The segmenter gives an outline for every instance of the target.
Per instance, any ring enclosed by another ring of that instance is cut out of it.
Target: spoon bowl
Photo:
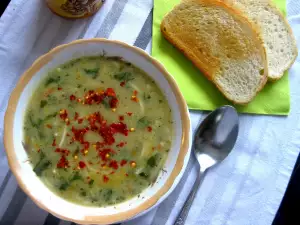
[[[212,166],[222,161],[226,158],[233,148],[238,136],[239,125],[238,122],[238,115],[236,111],[233,107],[229,106],[223,106],[210,113],[204,120],[200,125],[197,130],[194,137],[193,147],[193,151],[200,165],[200,170],[203,171]]]
[[[239,124],[238,115],[235,109],[231,106],[223,106],[210,113],[202,122],[195,133],[194,140],[192,148],[195,156],[198,162],[200,167],[196,180],[190,193],[174,224],[177,225],[183,225],[187,217],[189,210],[196,195],[198,189],[208,169],[217,164],[223,161],[229,154],[234,146],[238,136]]]

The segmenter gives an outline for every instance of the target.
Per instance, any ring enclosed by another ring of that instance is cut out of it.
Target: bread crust
[[[168,32],[166,28],[167,21],[166,20],[167,14],[162,22],[160,27],[162,33],[164,37],[178,49],[188,58],[192,61],[192,62],[204,75],[207,79],[211,81],[226,98],[235,104],[239,104],[243,105],[247,104],[252,101],[255,96],[262,90],[266,83],[268,79],[268,71],[267,56],[265,48],[263,46],[263,40],[259,31],[259,28],[252,24],[246,17],[242,16],[242,13],[235,8],[231,7],[227,4],[226,4],[221,1],[217,0],[184,0],[179,4],[183,4],[187,2],[192,2],[190,1],[201,3],[206,2],[212,5],[219,6],[224,8],[241,21],[249,26],[253,31],[256,35],[259,43],[261,43],[259,47],[261,51],[262,57],[264,60],[264,73],[262,76],[260,84],[257,88],[256,92],[246,101],[237,101],[230,96],[225,92],[223,90],[214,80],[212,75],[209,70],[203,69],[206,67],[201,60],[190,51],[188,46],[182,45],[177,41],[173,34]]]

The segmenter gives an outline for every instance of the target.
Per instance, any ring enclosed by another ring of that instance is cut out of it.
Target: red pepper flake
[[[57,168],[65,168],[69,167],[69,163],[65,156],[64,155],[62,156],[61,157],[58,163],[57,164]]]
[[[122,147],[127,143],[123,142],[121,142],[115,146],[119,147]]]
[[[83,118],[79,118],[78,120],[78,124],[81,124],[83,122]]]
[[[152,131],[152,127],[150,126],[147,127],[148,132],[151,132]]]
[[[113,153],[111,154],[116,154],[114,153],[116,152],[111,149],[102,149],[104,150],[100,150],[98,153],[98,154],[101,158],[103,161],[107,161],[108,159],[107,157],[106,159],[106,154]],[[103,167],[105,165],[104,163]]]
[[[113,88],[107,88],[105,92],[106,95],[111,97],[115,97],[116,96],[115,92]]]
[[[126,83],[124,82],[126,81],[124,81],[119,84],[121,85],[119,86],[124,87]]]
[[[52,146],[56,146],[56,139],[54,137],[52,144]]]
[[[39,149],[37,150],[38,154],[41,150]]]
[[[67,132],[66,136],[70,136],[69,132],[68,134]]]
[[[109,179],[106,175],[103,175],[103,182],[106,183],[110,180]]]
[[[128,117],[129,116],[132,116],[133,113],[131,112],[127,112]]]
[[[133,95],[136,96],[137,96],[138,92],[139,91],[134,90]]]
[[[70,95],[69,99],[71,100],[69,101],[73,101],[76,100],[76,96],[72,94],[73,95]]]
[[[102,167],[106,165],[106,163],[102,163],[100,166]]]
[[[62,120],[66,120],[68,116],[68,114],[66,110],[65,109],[61,109],[63,110],[60,110],[60,117]]]
[[[118,168],[118,164],[116,160],[112,160],[109,164],[109,167],[114,169],[117,170]]]
[[[58,87],[59,92],[61,90],[63,89],[60,87]]]
[[[124,116],[120,115],[122,116],[119,116],[119,120],[122,121],[124,121]]]
[[[78,167],[82,169],[86,167],[86,164],[82,161],[80,161],[78,166],[80,166]]]
[[[111,98],[110,105],[111,108],[116,108],[118,103],[118,99],[117,98],[113,98],[112,100]]]
[[[128,173],[126,173],[125,176],[128,177]]]
[[[45,126],[50,129],[52,129],[52,125],[48,124]]]
[[[60,148],[57,148],[56,147],[55,152],[60,153],[63,155],[64,155],[68,156],[70,152],[69,150]]]
[[[113,171],[109,174],[111,175],[115,173],[115,171]]]
[[[127,163],[127,160],[123,160],[125,159],[121,160],[120,165],[123,166]]]

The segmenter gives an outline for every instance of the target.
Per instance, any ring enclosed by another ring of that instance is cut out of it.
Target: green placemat
[[[227,100],[226,100],[213,84],[205,78],[197,68],[180,52],[168,42],[165,40],[160,31],[160,24],[163,18],[180,0],[154,0],[153,30],[152,55],[162,63],[177,82],[185,98],[190,109],[199,110],[213,110],[218,107],[227,104],[232,104]],[[239,112],[260,114],[283,115],[288,115],[290,108],[290,95],[288,74],[286,73],[281,80],[273,83],[268,83],[260,93],[255,98],[252,102],[245,106],[235,106]],[[286,13],[286,0],[273,0],[285,15]]]

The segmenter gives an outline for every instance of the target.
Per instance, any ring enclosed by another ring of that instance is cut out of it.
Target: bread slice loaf
[[[213,82],[226,98],[237,104],[245,104],[251,101],[264,86],[267,80],[267,76],[268,72],[265,49],[263,47],[262,40],[259,34],[252,25],[245,17],[241,16],[239,11],[234,10],[222,2],[214,0],[190,0],[183,1],[165,16],[161,24],[161,30],[165,38],[186,55],[204,74],[207,78]]]
[[[268,61],[269,74],[268,75],[270,80],[276,80],[282,77],[285,71],[289,69],[294,62],[297,56],[298,52],[296,42],[291,29],[288,23],[285,18],[272,2],[269,0],[225,0],[226,3],[236,8],[242,12],[250,21],[254,23],[260,28],[262,35],[267,55]]]

